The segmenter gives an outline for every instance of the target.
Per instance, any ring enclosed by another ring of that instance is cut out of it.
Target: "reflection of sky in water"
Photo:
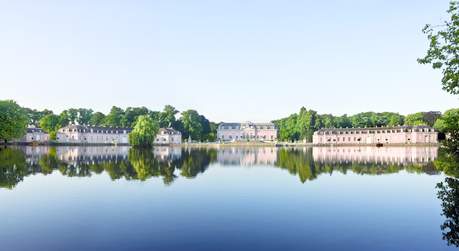
[[[440,203],[436,198],[435,184],[443,180],[444,175],[413,174],[403,170],[391,175],[360,175],[349,172],[345,175],[338,172],[331,175],[324,173],[312,182],[300,183],[297,177],[269,164],[260,164],[252,167],[233,165],[227,166],[224,162],[213,161],[207,169],[192,179],[178,175],[172,185],[165,186],[161,179],[153,178],[143,181],[119,179],[114,181],[104,172],[87,177],[64,177],[58,171],[45,176],[41,174],[31,175],[11,190],[0,189],[2,223],[0,227],[0,239],[4,250],[98,250],[102,249],[123,250],[316,250],[444,250],[449,249],[441,238],[440,225],[442,221]]]

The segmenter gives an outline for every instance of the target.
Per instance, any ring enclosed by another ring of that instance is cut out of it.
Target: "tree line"
[[[301,140],[312,141],[312,137],[314,132],[322,128],[354,128],[377,127],[408,125],[412,126],[425,125],[433,127],[443,132],[447,131],[454,125],[454,121],[459,121],[459,109],[452,109],[447,111],[443,116],[437,112],[421,112],[410,114],[405,116],[398,113],[390,112],[383,112],[379,113],[373,112],[364,112],[349,116],[345,114],[341,116],[335,116],[331,114],[320,114],[316,111],[302,107],[298,113],[292,114],[288,117],[273,121],[279,129],[278,136],[281,141],[296,141]],[[449,126],[442,122],[449,121]],[[447,118],[440,120],[443,124],[437,121],[441,118]]]
[[[153,111],[145,107],[129,107],[125,109],[115,106],[112,107],[109,113],[96,112],[91,109],[83,108],[73,108],[67,109],[58,114],[48,109],[38,110],[19,106],[14,100],[0,100],[0,140],[7,141],[21,137],[25,134],[27,126],[31,125],[42,128],[45,132],[49,133],[52,139],[56,139],[56,134],[59,129],[70,124],[74,124],[90,126],[135,128],[137,121],[142,117],[143,122],[147,121],[152,128],[172,127],[182,133],[183,138],[198,141],[215,141],[217,124],[209,121],[206,117],[191,109],[180,113],[177,109],[170,105],[166,105],[162,111]]]
[[[28,125],[39,127],[50,134],[54,140],[58,129],[71,124],[94,126],[134,128],[129,138],[133,145],[147,145],[152,142],[159,128],[171,127],[181,132],[184,139],[191,139],[195,141],[215,141],[217,137],[217,131],[218,123],[212,122],[195,110],[187,110],[180,113],[177,109],[170,105],[166,105],[162,111],[153,111],[145,107],[129,107],[125,109],[113,106],[109,113],[95,112],[91,109],[83,108],[71,108],[56,114],[50,110],[39,110],[20,107],[15,101],[9,100],[0,101],[0,140],[9,140],[23,136]],[[302,107],[298,113],[294,113],[287,117],[272,121],[278,127],[278,140],[283,141],[297,141],[302,140],[311,141],[314,132],[322,128],[378,127],[404,125],[426,125],[435,127],[439,131],[450,135],[447,143],[454,149],[458,149],[459,129],[459,109],[450,109],[442,115],[437,112],[421,112],[405,115],[392,112],[364,112],[349,116],[345,114],[341,116],[337,116],[330,114],[320,114],[316,111]]]

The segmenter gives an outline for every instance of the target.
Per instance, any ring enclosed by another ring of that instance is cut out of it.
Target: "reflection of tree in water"
[[[25,176],[40,173],[45,175],[52,174],[55,170],[59,171],[62,175],[69,177],[89,177],[95,174],[99,174],[106,172],[112,180],[116,180],[120,179],[145,181],[153,177],[161,177],[165,184],[171,184],[177,177],[175,170],[180,170],[181,176],[185,177],[192,178],[205,171],[211,162],[216,160],[216,150],[212,149],[183,149],[179,151],[177,155],[168,157],[164,160],[155,156],[152,150],[130,149],[127,155],[114,155],[101,157],[97,155],[92,157],[86,156],[82,158],[72,157],[72,161],[64,161],[60,159],[55,148],[46,149],[46,154],[25,155],[24,149],[14,148],[0,148],[0,187],[8,188],[12,188],[17,184],[22,181]]]
[[[453,177],[446,177],[444,181],[437,184],[437,197],[441,200],[442,214],[445,218],[445,220],[441,227],[443,239],[447,241],[448,245],[452,245],[459,247],[459,171],[459,156],[442,151],[439,155],[439,159],[435,160],[435,164],[439,170],[441,170],[448,175]]]
[[[16,149],[8,148],[0,148],[0,187],[11,189],[15,187],[15,185],[22,181],[23,179],[28,173],[25,156],[22,151]]]
[[[209,165],[217,160],[217,150],[209,148],[195,148],[169,149],[156,151],[148,150],[130,149],[128,153],[101,154],[74,156],[58,155],[55,148],[46,148],[46,154],[25,155],[21,150],[12,148],[3,149],[2,158],[0,162],[0,183],[5,187],[12,187],[22,180],[24,176],[37,173],[50,174],[57,169],[62,175],[70,177],[88,177],[95,174],[107,173],[112,180],[124,179],[145,181],[153,177],[162,177],[164,184],[171,184],[178,177],[177,172],[183,177],[193,178],[206,171]],[[349,171],[363,175],[375,175],[396,173],[403,169],[408,172],[433,174],[438,173],[436,167],[431,164],[418,165],[414,164],[399,165],[368,163],[359,163],[350,161],[338,162],[327,162],[314,161],[311,148],[297,149],[279,148],[275,166],[286,170],[290,173],[298,176],[301,182],[315,179],[322,174],[330,174],[337,172],[345,174]],[[439,169],[450,175],[454,174],[455,169],[438,160],[434,163]],[[155,155],[159,152],[167,155]]]
[[[174,173],[176,166],[174,162],[161,161],[156,158],[151,150],[152,149],[135,149],[133,148],[129,150],[129,163],[132,167],[134,171],[134,176],[130,176],[129,178],[136,179],[144,181],[152,177],[163,177],[164,184],[170,184],[176,179],[176,175]],[[127,165],[126,168],[130,168]]]
[[[290,173],[294,175],[298,174],[300,179],[303,183],[308,180],[312,180],[316,178],[318,173],[313,159],[312,153],[312,149],[310,148],[305,151],[298,149],[289,149],[283,148],[278,151],[278,157],[275,165],[283,169],[287,169]]]
[[[439,172],[432,163],[420,164],[412,164],[400,165],[390,164],[366,163],[361,163],[349,161],[341,162],[318,162],[314,160],[311,148],[305,149],[291,149],[283,148],[278,151],[277,159],[275,166],[288,170],[291,174],[299,176],[301,182],[303,183],[309,180],[314,180],[321,174],[331,174],[335,171],[344,174],[351,170],[354,174],[369,175],[378,175],[396,173],[400,172],[402,170],[412,173],[418,173],[437,174]]]
[[[184,177],[192,178],[197,176],[199,173],[203,173],[207,168],[211,162],[215,161],[217,157],[217,151],[214,149],[188,149],[183,151],[179,162],[180,174]]]
[[[443,239],[447,241],[448,245],[454,245],[459,247],[459,180],[455,178],[446,177],[444,181],[437,184],[437,190],[438,188],[437,196],[441,201],[442,211],[442,215],[447,218],[441,226],[442,233]]]

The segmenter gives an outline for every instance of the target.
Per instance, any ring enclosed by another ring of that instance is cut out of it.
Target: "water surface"
[[[454,186],[456,179],[446,180],[455,173],[444,167],[454,165],[443,160],[436,147],[352,147],[284,148],[266,147],[248,148],[226,147],[218,148],[180,148],[158,147],[151,151],[140,151],[124,147],[32,147],[0,149],[0,213],[2,220],[0,227],[1,250],[274,250],[455,250],[456,230],[448,228],[441,230],[443,224],[454,222],[455,215],[442,215],[443,209],[449,209],[441,202],[458,200],[449,193],[449,197],[437,198],[437,183]]]

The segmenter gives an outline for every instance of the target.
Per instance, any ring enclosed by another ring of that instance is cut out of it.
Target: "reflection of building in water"
[[[42,156],[49,153],[50,149],[50,147],[48,146],[38,146],[34,147],[28,146],[21,146],[23,147],[19,147],[19,148],[25,155],[27,163],[32,164],[37,164],[41,156]]]
[[[254,165],[264,165],[262,164],[272,165],[276,162],[277,158],[277,148],[273,147],[247,148],[233,147],[224,147],[217,150],[217,159],[220,164],[227,165],[241,165],[245,166]]]
[[[314,161],[324,163],[346,163],[350,162],[355,163],[362,163],[391,164],[396,164],[401,165],[414,163],[415,164],[428,163],[437,158],[437,147],[379,147],[350,146],[346,147],[313,147],[313,155]]]
[[[182,148],[180,147],[154,147],[153,150],[154,155],[156,159],[164,161],[177,160],[181,158]]]
[[[60,147],[56,148],[56,155],[59,160],[69,163],[84,163],[91,164],[106,161],[116,161],[123,160],[127,159],[129,147],[125,146],[109,147],[92,147],[88,146],[86,147],[78,146],[78,147],[67,146],[65,147]]]

